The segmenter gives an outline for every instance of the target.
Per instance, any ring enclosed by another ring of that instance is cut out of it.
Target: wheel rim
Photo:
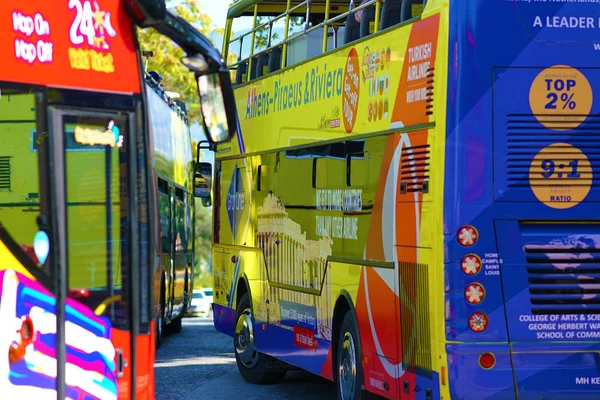
[[[237,322],[234,337],[234,344],[236,353],[242,364],[249,368],[255,367],[257,360],[257,354],[254,341],[254,337],[253,326],[250,309],[245,309],[240,315]]]
[[[346,400],[353,399],[356,388],[356,353],[354,341],[351,332],[346,332],[343,339],[342,346],[338,359],[338,369],[339,367],[338,375],[339,387],[342,399]]]
[[[157,332],[159,341],[162,335],[162,318],[157,318],[156,325],[157,323]]]

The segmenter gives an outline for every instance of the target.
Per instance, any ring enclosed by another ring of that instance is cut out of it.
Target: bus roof
[[[287,0],[238,0],[230,5],[227,16],[228,19],[230,19],[244,15],[252,15],[253,11],[252,7],[257,4],[270,5],[268,12],[275,14],[279,14],[285,12],[287,8]],[[351,0],[331,0],[331,7],[335,13],[336,6],[343,5],[349,5]],[[323,9],[326,3],[326,0],[311,0],[311,6],[319,9],[319,10]],[[306,1],[292,0],[291,7],[293,7]],[[304,14],[306,9],[305,7],[301,7],[296,13],[300,14]]]

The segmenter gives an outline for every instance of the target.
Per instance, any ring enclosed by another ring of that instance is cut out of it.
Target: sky
[[[227,11],[229,7],[230,0],[198,0],[198,3],[202,12],[209,15],[216,26],[222,28],[225,26]]]

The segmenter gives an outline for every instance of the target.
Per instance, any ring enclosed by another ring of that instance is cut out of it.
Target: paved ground
[[[170,335],[163,338],[163,345],[157,352],[155,367],[155,382],[156,400],[200,400],[204,399],[217,400],[233,400],[237,399],[250,400],[281,400],[286,399],[319,400],[336,399],[336,393],[334,385],[328,381],[305,372],[293,372],[288,374],[282,383],[271,386],[257,386],[246,383],[239,375],[232,350],[232,338],[215,331],[211,320],[186,317],[182,333],[178,335]]]

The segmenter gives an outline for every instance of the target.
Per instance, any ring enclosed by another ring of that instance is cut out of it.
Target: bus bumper
[[[213,314],[214,326],[217,331],[233,337],[236,316],[236,312],[234,309],[214,303]]]
[[[451,399],[470,400],[492,399],[496,400],[513,399],[524,399],[549,400],[600,399],[600,343],[581,344],[551,343],[513,343],[511,355],[509,344],[489,345],[447,345],[449,382]],[[497,361],[490,369],[484,369],[479,362],[480,354],[493,353]]]

